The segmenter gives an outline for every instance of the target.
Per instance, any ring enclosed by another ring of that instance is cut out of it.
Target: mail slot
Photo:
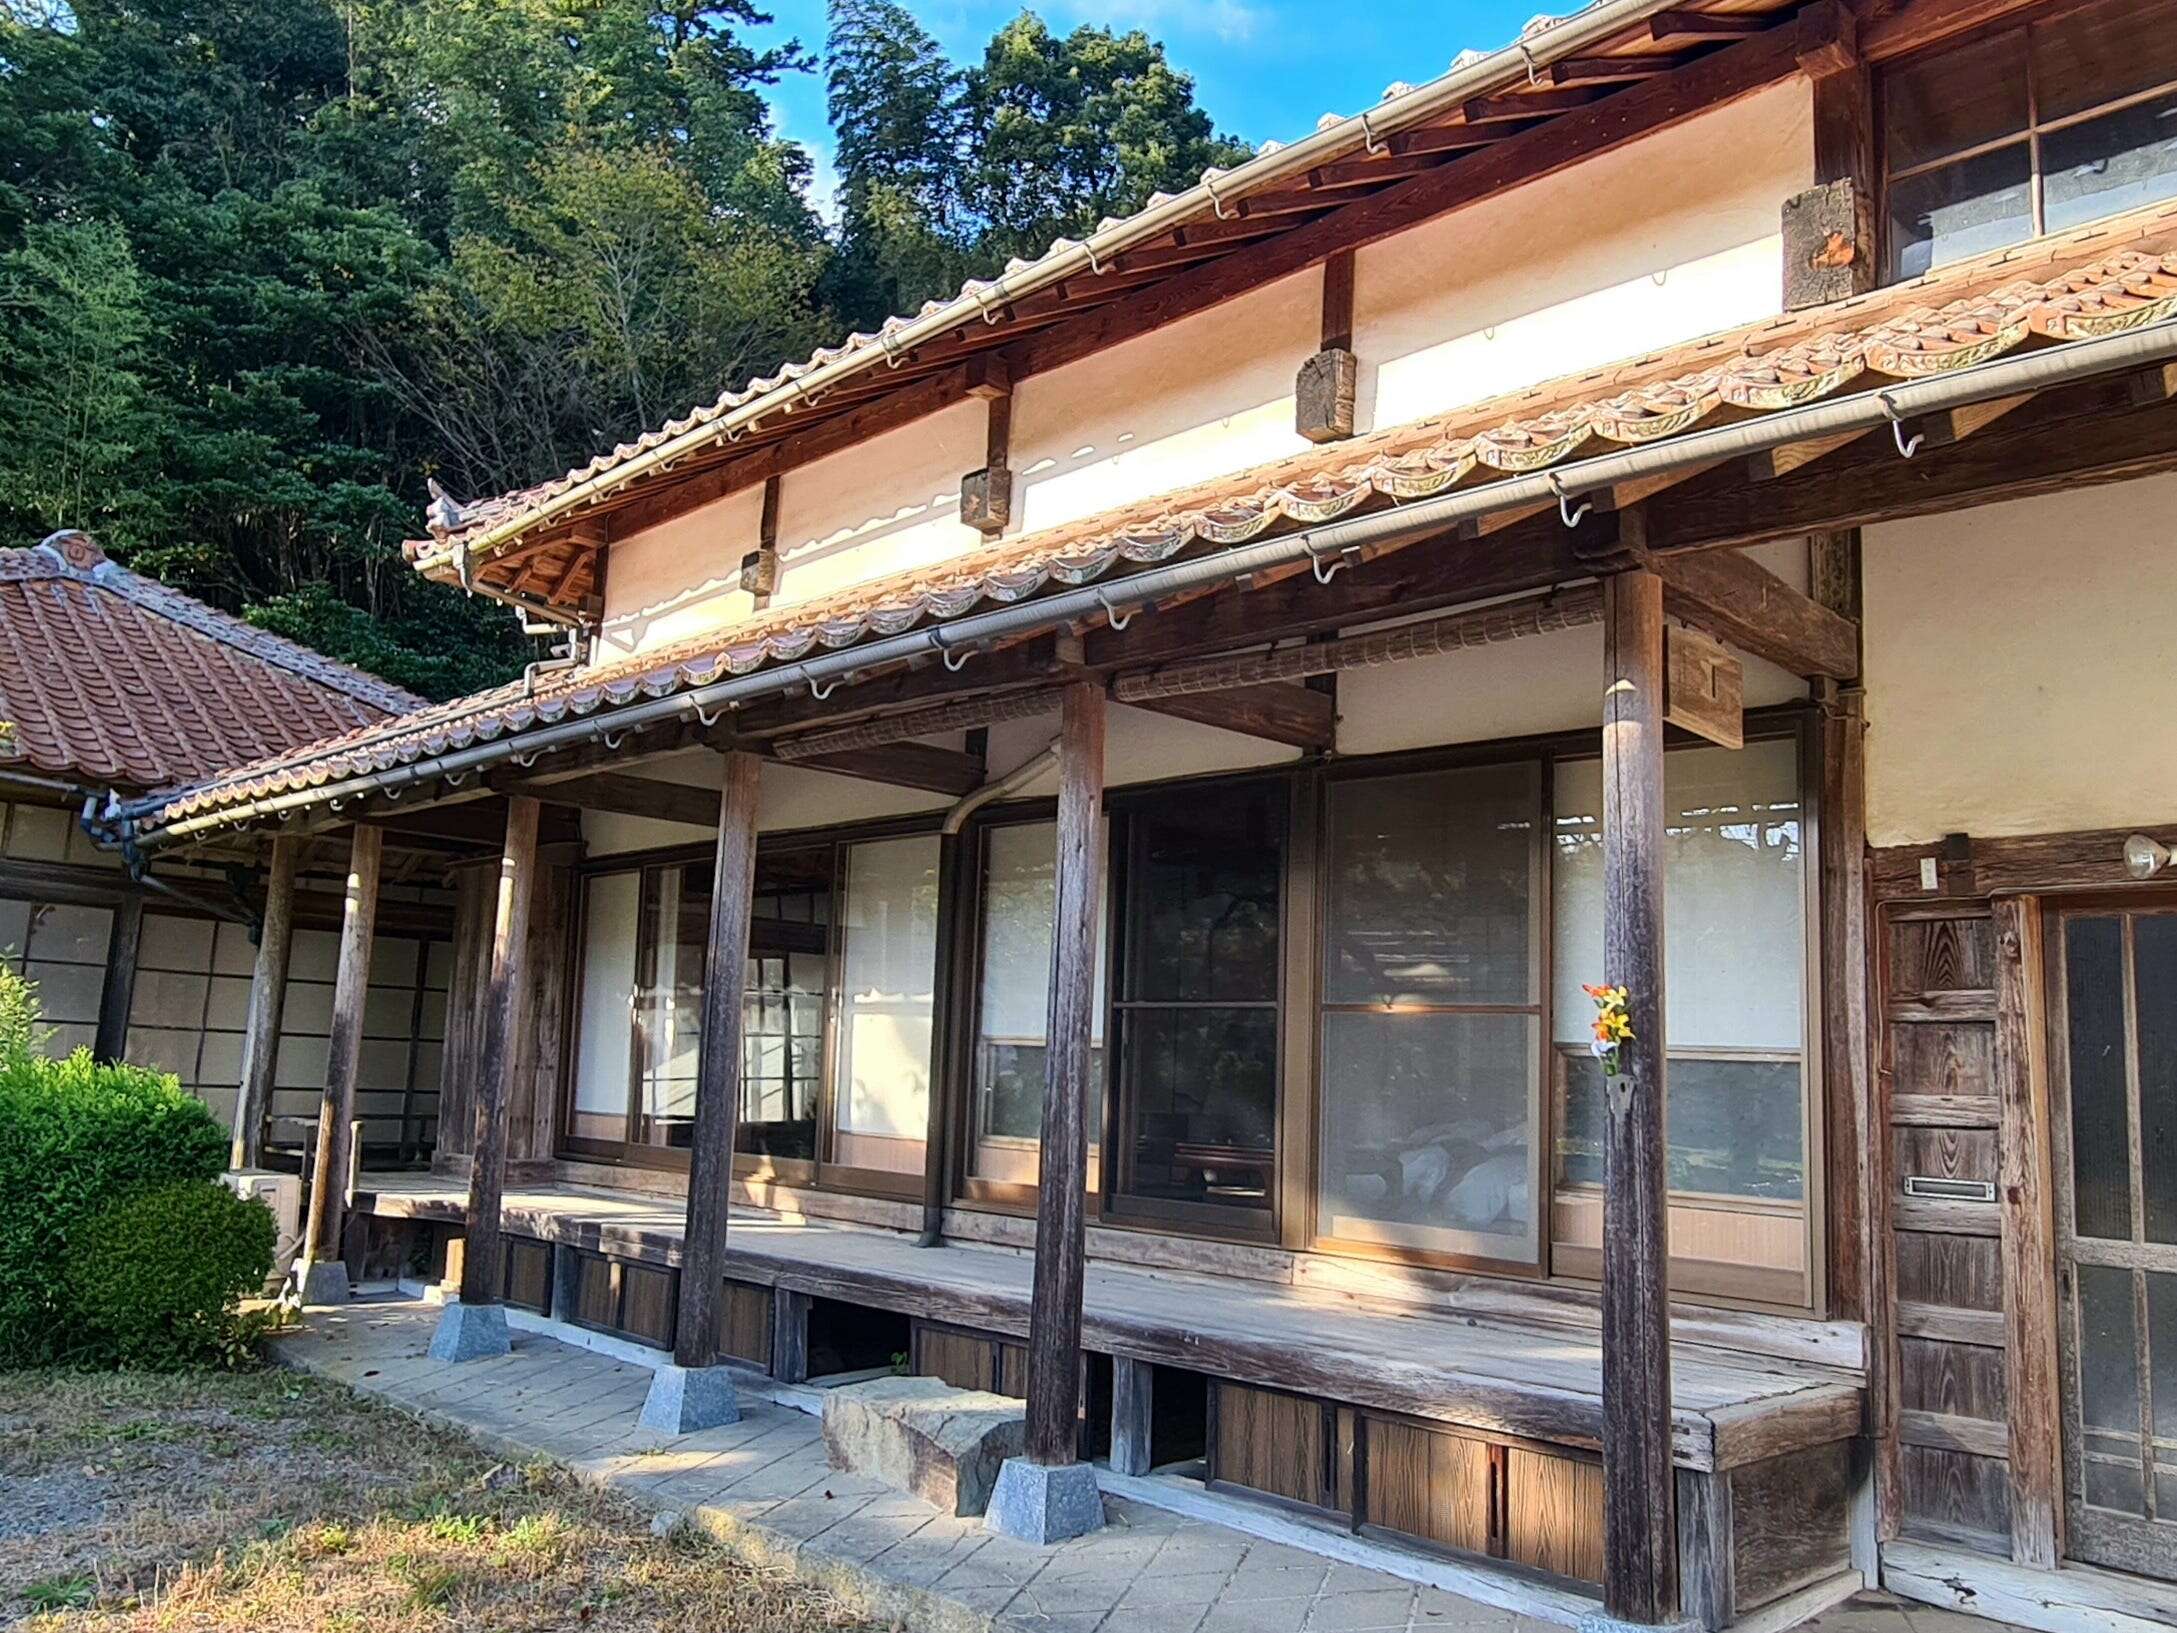
[[[1994,1203],[1997,1198],[1995,1183],[1991,1181],[1958,1179],[1946,1177],[1912,1175],[1904,1177],[1903,1188],[1907,1197],[1988,1203]]]

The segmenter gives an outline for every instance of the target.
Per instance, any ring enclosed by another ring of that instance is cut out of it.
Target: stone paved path
[[[424,1352],[439,1309],[422,1301],[383,1300],[309,1312],[305,1331],[279,1341],[280,1360],[462,1428],[514,1458],[549,1457],[655,1508],[680,1511],[748,1559],[785,1564],[868,1605],[872,1614],[942,1633],[1413,1633],[1552,1633],[1560,1624],[1112,1496],[1104,1531],[1046,1551],[987,1534],[979,1520],[940,1516],[920,1501],[829,1466],[816,1417],[744,1390],[740,1424],[670,1440],[635,1426],[650,1375],[647,1367],[529,1332],[516,1332],[512,1355],[455,1367],[430,1361]],[[1997,1625],[1949,1612],[1864,1599],[1807,1624],[1823,1633],[1997,1633]]]

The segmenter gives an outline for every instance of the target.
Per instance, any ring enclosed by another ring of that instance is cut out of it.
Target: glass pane
[[[138,969],[204,972],[210,966],[215,935],[215,920],[147,912],[143,916]]]
[[[1885,131],[1889,169],[1894,173],[2025,131],[2028,117],[2025,35],[2016,30],[1929,57],[1885,75]]]
[[[2152,1242],[2177,1243],[2177,915],[2142,915],[2134,918],[2135,1003],[2138,1040],[2138,1080],[2145,1237]]]
[[[1326,1013],[1323,1023],[1322,1214],[1325,1235],[1533,1263],[1538,1241],[1532,1158],[1539,1093],[1539,1020],[1531,1015],[1349,1012]]]
[[[593,876],[586,885],[575,1069],[576,1082],[572,1137],[614,1141],[626,1139],[633,1043],[633,998],[636,970],[637,928],[641,875],[632,871]]]
[[[815,1160],[817,1103],[821,1068],[825,960],[819,951],[755,951],[750,958],[744,1008],[742,1095],[735,1149],[749,1153],[802,1160]]]
[[[131,991],[130,1026],[198,1028],[203,1023],[209,982],[207,976],[172,973],[139,967]]]
[[[25,964],[24,975],[37,986],[39,1005],[43,1021],[52,1024],[71,1023],[96,1026],[103,993],[105,971],[102,964],[48,963],[34,957]],[[63,1053],[56,1044],[50,1052]]]
[[[2030,151],[2024,141],[1891,183],[1889,189],[1890,239],[1893,277],[1916,278],[1940,266],[2033,237]]]
[[[1055,896],[1056,833],[1054,823],[1026,823],[992,828],[984,839],[978,1028],[973,1066],[974,1120],[971,1171],[981,1178],[1023,1184],[1035,1182],[1044,1090]],[[1100,908],[1092,1020],[1092,1103],[1101,1106],[1104,1065],[1105,962],[1106,914]]]
[[[0,898],[0,957],[19,959],[25,946],[32,909],[32,903],[10,898]]]
[[[1668,1172],[1671,1191],[1794,1201],[1804,1197],[1805,1181],[1801,1110],[1802,1086],[1799,1062],[1687,1058],[1673,1053],[1667,1065]],[[1600,1063],[1582,1049],[1562,1051],[1565,1088],[1559,1139],[1560,1178],[1568,1184],[1603,1184],[1603,1075]]]
[[[2145,1274],[2148,1309],[2149,1343],[2148,1377],[2150,1381],[2155,1436],[2163,1443],[2159,1459],[2177,1473],[2177,1274],[2152,1272]],[[2160,1517],[2177,1521],[2177,1509],[2164,1508]]]
[[[1325,1001],[1331,1003],[1527,1004],[1536,1000],[1534,886],[1540,767],[1527,764],[1335,783],[1330,790],[1327,842]]]
[[[2122,923],[2117,917],[2073,917],[2065,924],[2069,1081],[2076,1226],[2081,1236],[2127,1240],[2132,1237],[2131,1175],[2122,966]]]
[[[642,1120],[637,1134],[645,1144],[685,1150],[692,1142],[700,1039],[703,974],[713,871],[710,862],[660,867],[646,874],[641,922],[644,928],[636,994]]]
[[[847,851],[837,1077],[835,1161],[850,1166],[919,1173],[929,1114],[934,979],[937,944],[937,836],[927,835],[853,845]]]
[[[2046,229],[2056,231],[2177,195],[2177,92],[2049,133],[2042,138]]]
[[[1757,1049],[1796,1054],[1801,1049],[1805,937],[1802,833],[1796,742],[1780,740],[1750,744],[1740,752],[1709,747],[1674,750],[1666,761],[1666,1032],[1672,1047]],[[1592,1007],[1581,984],[1603,980],[1601,770],[1599,759],[1560,763],[1555,771],[1554,1034],[1558,1042],[1585,1044]]]
[[[1123,1067],[1132,1116],[1129,1189],[1140,1197],[1266,1209],[1273,1181],[1278,1016],[1274,1008],[1191,1007],[1129,1011],[1120,1018]]]
[[[2086,1429],[2106,1431],[2136,1441],[2140,1428],[2140,1401],[2133,1273],[2108,1266],[2078,1265],[2077,1269],[2080,1331],[2081,1419]]]
[[[1214,1002],[1271,1001],[1279,992],[1280,885],[1286,791],[1281,783],[1164,798],[1132,812],[1128,881],[1130,929],[1122,996],[1130,1000]]]
[[[2055,120],[2177,80],[2177,29],[2149,23],[2138,0],[2106,0],[2034,28],[2032,42],[2035,96],[2041,121]]]

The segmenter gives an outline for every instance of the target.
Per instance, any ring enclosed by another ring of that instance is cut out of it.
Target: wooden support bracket
[[[1850,620],[1807,597],[1746,556],[1729,550],[1658,555],[1655,568],[1664,579],[1669,609],[1748,652],[1801,676],[1847,681],[1858,676],[1858,627]]]

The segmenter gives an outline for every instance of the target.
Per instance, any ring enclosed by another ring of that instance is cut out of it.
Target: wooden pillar
[[[358,1069],[381,869],[383,837],[380,828],[360,823],[353,830],[329,1037],[326,1082],[319,1113],[302,1265],[310,1269],[341,1251]]]
[[[743,1047],[743,1020],[757,841],[756,819],[760,761],[751,753],[737,750],[725,753],[706,959],[686,1221],[679,1286],[675,1362],[691,1370],[719,1365],[718,1324],[727,1241]]]
[[[1101,845],[1100,824],[1104,780],[1105,698],[1097,683],[1075,680],[1063,689],[1057,829],[1057,874],[1053,956],[1028,1365],[1026,1456],[1035,1463],[1050,1468],[1077,1462],[1081,1324],[1085,1268],[1085,1189]]]
[[[483,1047],[475,1085],[469,1186],[466,1204],[460,1299],[464,1305],[481,1306],[500,1303],[503,1286],[501,1213],[507,1145],[507,1112],[518,1062],[522,1058],[530,911],[535,882],[539,804],[534,798],[510,795],[492,922],[491,972],[483,1021]]]
[[[948,830],[941,833],[938,867],[938,912],[940,951],[933,992],[933,1012],[936,1022],[931,1058],[939,1065],[933,1086],[925,1147],[920,1246],[935,1247],[942,1241],[945,1208],[952,1195],[954,1153],[967,1118],[963,1105],[972,1090],[971,1038],[977,940],[969,906],[972,894],[968,874],[974,863],[974,848],[966,833]]]
[[[1152,1426],[1154,1403],[1154,1369],[1150,1362],[1124,1356],[1114,1356],[1110,1464],[1114,1472],[1136,1476],[1149,1474],[1153,1466]]]
[[[141,945],[144,902],[140,890],[130,889],[114,910],[93,1051],[99,1061],[120,1062],[125,1056],[134,981]]]
[[[2048,1086],[2043,1009],[2042,915],[2038,899],[2009,897],[1994,902],[1997,1005],[1995,1076],[2000,1105],[1998,1168],[2006,1333],[2006,1389],[2009,1447],[2008,1477],[2012,1556],[2017,1563],[2039,1570],[2055,1571],[2062,1558],[2064,1513],[2058,1344],[2059,1307],[2054,1244]]]
[[[1633,1037],[1620,1047],[1621,1072],[1607,1081],[1602,1289],[1603,1323],[1605,1602],[1610,1615],[1653,1624],[1674,1618],[1679,1603],[1671,1432],[1666,1210],[1664,870],[1664,637],[1662,580],[1650,571],[1633,571],[1605,579],[1606,691],[1603,728],[1604,980],[1626,988]]]
[[[259,932],[245,1032],[241,1079],[237,1092],[229,1165],[240,1170],[261,1165],[264,1127],[272,1089],[288,973],[293,922],[294,884],[301,840],[278,834],[270,839],[264,910]]]

